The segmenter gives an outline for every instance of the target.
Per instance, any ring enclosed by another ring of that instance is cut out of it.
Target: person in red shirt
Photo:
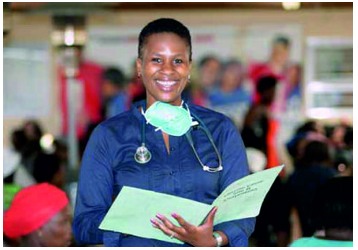
[[[258,80],[264,77],[268,77],[268,76],[276,78],[279,83],[285,80],[286,73],[288,65],[289,60],[290,46],[290,42],[288,38],[280,36],[274,40],[271,52],[270,58],[265,62],[254,63],[250,65],[248,74],[252,81],[254,85],[254,100],[257,104],[260,98],[256,90]]]
[[[75,78],[78,82],[79,86],[76,87],[76,97],[77,101],[76,114],[77,119],[76,124],[76,133],[78,139],[82,139],[86,131],[86,127],[90,124],[97,123],[102,120],[101,113],[101,79],[103,68],[99,65],[95,63],[84,60],[83,53],[83,48],[77,46],[76,51],[76,56],[79,64],[78,68],[78,72]],[[60,101],[62,117],[62,133],[65,137],[68,133],[68,124],[67,95],[67,91],[68,83],[65,75],[63,66],[59,66],[60,90]]]

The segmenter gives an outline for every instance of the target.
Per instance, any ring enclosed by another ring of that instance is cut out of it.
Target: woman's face
[[[137,68],[140,75],[145,86],[147,95],[147,108],[156,101],[160,101],[172,104],[173,105],[181,105],[181,94],[185,87],[193,64],[189,60],[189,48],[183,39],[172,33],[159,33],[148,36],[146,43],[143,48],[143,59],[137,59]]]
[[[241,87],[242,80],[243,76],[242,67],[239,65],[230,65],[229,67],[224,70],[222,79],[221,88],[224,92],[231,92]]]
[[[210,88],[214,86],[215,84],[219,79],[221,67],[220,62],[215,59],[212,59],[208,61],[201,67],[200,72],[200,81],[199,83],[205,88]]]

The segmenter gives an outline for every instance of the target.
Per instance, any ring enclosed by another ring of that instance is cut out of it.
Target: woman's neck
[[[172,102],[168,102],[168,104],[170,104],[174,106],[181,106],[182,102],[182,99],[177,99],[179,100],[176,100]],[[156,100],[146,99],[146,110],[154,103],[158,100]]]

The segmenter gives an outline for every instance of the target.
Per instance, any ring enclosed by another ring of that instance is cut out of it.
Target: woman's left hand
[[[176,219],[181,227],[178,227],[173,224],[164,216],[160,214],[155,215],[160,221],[152,219],[151,221],[153,226],[159,229],[169,237],[178,239],[191,245],[198,247],[212,247],[216,246],[216,241],[213,235],[213,227],[214,217],[217,210],[216,206],[209,214],[205,223],[197,227],[187,222],[179,215],[175,213],[172,214],[172,217]]]

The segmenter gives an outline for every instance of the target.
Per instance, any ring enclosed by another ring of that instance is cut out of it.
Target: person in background
[[[6,211],[9,207],[16,193],[21,190],[22,186],[14,182],[15,173],[17,172],[20,165],[21,157],[19,153],[14,150],[10,148],[4,148],[3,151],[3,210]]]
[[[266,77],[272,77],[276,79],[278,84],[277,91],[276,101],[272,103],[272,108],[278,109],[282,107],[281,98],[285,98],[284,93],[287,85],[286,80],[287,70],[289,66],[289,60],[291,41],[285,36],[280,35],[274,38],[271,49],[271,53],[269,59],[265,62],[254,63],[249,66],[248,74],[252,82],[254,91],[253,92],[253,102],[258,103],[260,97],[257,88],[258,82],[261,78]]]
[[[353,127],[349,126],[346,129],[346,134],[345,132],[344,138],[345,148],[348,150],[353,150]]]
[[[104,120],[110,118],[123,112],[129,109],[131,105],[132,99],[133,89],[127,85],[126,79],[124,73],[119,68],[109,67],[103,71],[101,78],[102,84],[101,90],[102,94],[101,95],[103,99],[101,111],[101,119],[95,122],[91,122],[87,124],[84,135],[82,137],[79,141],[79,153],[81,158],[82,158],[86,145],[93,131],[97,125]]]
[[[302,70],[300,65],[296,63],[289,66],[287,70],[286,82],[287,84],[286,95],[287,102],[289,103],[295,98],[301,99],[302,97],[301,82]]]
[[[29,146],[34,145],[34,141],[29,144],[29,140],[26,136],[23,128],[13,130],[11,137],[11,146],[8,148],[4,147],[3,154],[4,179],[4,183],[11,186],[13,185],[22,187],[26,187],[37,183],[33,177],[33,161],[36,156],[39,152],[39,141],[35,142],[36,147],[36,149],[33,149]]]
[[[43,135],[43,130],[39,123],[35,120],[28,120],[30,121],[26,121],[23,127],[23,130],[26,137],[28,141],[28,148],[35,151],[39,151],[41,149],[40,144],[40,140]]]
[[[334,167],[337,171],[339,175],[346,176],[353,176],[353,128],[348,126],[346,127],[345,128],[345,133],[343,136],[342,142],[338,144],[340,146],[335,149]]]
[[[81,140],[85,134],[88,124],[97,123],[103,119],[101,115],[101,80],[103,69],[101,65],[85,60],[83,53],[83,47],[77,46],[75,55],[78,62],[78,72],[75,77],[78,83],[73,86],[73,94],[77,97],[73,98],[76,102],[76,108],[75,112],[76,116],[76,134],[78,139]],[[60,104],[62,116],[62,135],[67,137],[68,131],[68,122],[67,93],[68,82],[67,82],[63,65],[58,68],[58,73],[60,84]]]
[[[12,245],[15,241],[19,246],[34,247],[66,247],[71,245],[72,236],[71,225],[71,212],[68,199],[65,193],[59,189],[47,183],[41,183],[25,188],[18,192],[13,200],[9,209],[4,213],[3,220],[3,230],[5,243],[10,242]]]
[[[218,86],[214,86],[212,93],[209,95],[209,99],[211,106],[216,106],[228,104],[234,104],[244,102],[250,102],[250,98],[248,93],[243,85],[245,76],[244,68],[241,62],[234,59],[227,62],[223,65],[223,68],[221,80]]]
[[[244,124],[241,134],[246,147],[256,148],[266,155],[267,161],[265,168],[277,166],[279,162],[274,158],[275,150],[272,141],[273,132],[272,131],[272,114],[270,108],[275,96],[277,80],[272,77],[264,77],[258,81],[257,90],[261,97],[259,103],[253,103],[245,117]],[[253,238],[257,246],[287,246],[288,238],[287,232],[289,227],[288,222],[289,210],[285,202],[287,195],[284,184],[281,178],[277,178],[273,184],[264,201],[262,207],[260,214],[257,218],[256,228],[253,234]]]
[[[280,82],[284,80],[286,76],[286,72],[289,65],[289,59],[291,42],[287,37],[283,36],[277,36],[273,41],[270,57],[269,57],[268,61],[260,63],[255,63],[249,66],[249,75],[255,86],[258,82],[262,77],[270,76],[276,78],[277,81]],[[254,100],[257,101],[257,95]]]
[[[195,82],[190,88],[191,95],[190,97],[193,103],[200,106],[208,107],[209,104],[208,99],[208,95],[212,92],[213,88],[217,85],[220,78],[221,70],[221,63],[218,58],[212,55],[209,55],[201,59],[198,66],[198,78]]]
[[[137,69],[136,60],[134,60],[132,69],[132,76],[128,84],[128,93],[130,97],[131,103],[134,103],[145,99],[146,97],[146,93],[145,88],[143,84],[142,80],[137,74]]]
[[[301,162],[303,157],[305,147],[309,141],[316,140],[327,141],[327,137],[326,137],[324,128],[318,121],[309,120],[304,123],[297,128],[295,133],[293,137],[286,143],[286,148],[291,157],[294,166],[299,166],[303,164]]]
[[[334,168],[337,172],[338,175],[343,176],[353,176],[353,150],[349,150],[345,149],[346,150],[341,150],[337,152],[336,151],[334,162]]]
[[[223,66],[222,76],[219,85],[214,87],[212,92],[208,96],[209,103],[209,107],[216,111],[220,112],[230,117],[235,123],[238,128],[242,127],[241,126],[244,114],[246,113],[251,103],[250,95],[248,91],[244,85],[245,76],[245,72],[244,68],[242,64],[239,60],[234,59],[225,63]]]
[[[275,78],[271,77],[265,77],[260,79],[258,83],[257,90],[261,97],[258,104],[253,103],[246,115],[242,131],[241,131],[243,140],[246,147],[250,147],[258,149],[262,151],[266,155],[268,162],[269,160],[268,151],[270,150],[268,146],[269,126],[270,126],[271,112],[270,107],[274,99],[276,87],[277,82]],[[269,162],[266,163],[270,164]]]
[[[287,186],[290,196],[291,217],[298,217],[298,220],[293,220],[299,224],[292,224],[292,237],[296,238],[311,236],[314,232],[314,228],[312,227],[310,213],[310,205],[313,199],[313,195],[319,185],[323,183],[327,180],[335,176],[335,173],[333,169],[332,156],[331,157],[329,146],[327,141],[322,141],[314,140],[308,142],[304,149],[303,157],[300,163],[302,165],[295,166],[295,170],[289,178],[288,181]]]
[[[17,132],[14,136],[14,143],[19,143],[23,146],[15,146],[21,148],[20,150],[22,155],[22,159],[21,162],[30,175],[33,175],[33,164],[34,160],[38,154],[42,151],[40,144],[40,140],[43,135],[43,130],[39,122],[35,120],[29,120],[24,122],[24,125],[19,129],[23,131],[23,135],[19,134],[22,132]],[[25,139],[21,137],[25,136]]]
[[[128,92],[126,88],[126,81],[124,73],[118,68],[111,67],[106,69],[103,73],[102,78],[102,95],[104,99],[104,106],[103,104],[104,112],[104,117],[107,119],[114,116],[119,114],[129,109],[130,103],[130,97]]]
[[[328,136],[333,146],[336,150],[343,150],[346,146],[346,144],[344,140],[345,135],[349,128],[348,126],[342,123],[343,124],[338,124],[335,126],[333,128],[331,132]]]
[[[61,189],[64,189],[65,181],[66,180],[65,169],[60,160],[58,156],[54,154],[50,154],[40,153],[36,158],[34,162],[34,172],[33,174],[35,179],[37,183],[43,183],[45,182],[53,185]]]
[[[353,247],[353,177],[337,177],[328,180],[317,188],[313,200],[311,208],[312,208],[312,222],[316,231],[321,231],[320,235],[316,234],[310,237],[301,238],[293,242],[290,246],[293,247]]]

